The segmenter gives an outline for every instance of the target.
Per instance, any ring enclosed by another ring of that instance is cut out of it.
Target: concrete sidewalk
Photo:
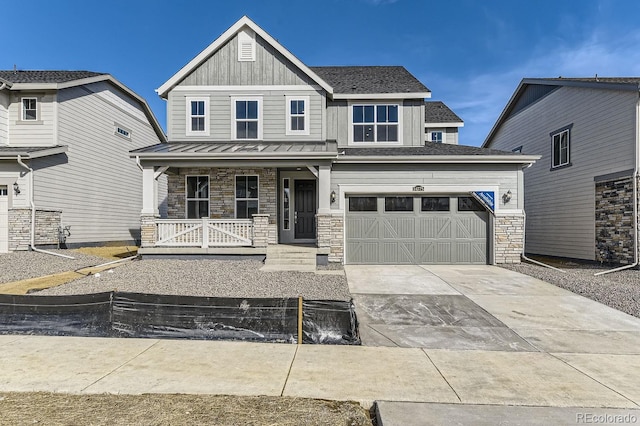
[[[378,400],[381,424],[445,424],[457,421],[461,424],[576,424],[579,415],[634,415],[640,423],[640,320],[532,278],[498,268],[488,267],[449,267],[409,268],[412,272],[401,279],[392,271],[378,271],[369,291],[391,290],[389,283],[420,290],[424,302],[401,318],[413,326],[373,324],[388,335],[389,346],[350,346],[300,345],[213,341],[22,336],[0,335],[0,391],[43,391],[81,393],[174,393],[287,396],[357,401],[367,406]],[[514,349],[486,343],[489,339],[502,338],[508,334],[523,340]],[[438,328],[457,331],[449,335],[441,332],[436,340],[424,336],[411,341],[408,333],[418,334],[426,327],[437,334]],[[455,303],[428,306],[429,297],[457,297]],[[348,283],[360,286],[360,294],[367,294],[366,280],[357,281],[347,268]],[[363,313],[370,320],[380,321],[373,310]],[[502,329],[501,333],[488,333],[481,329]],[[466,309],[476,312],[471,316],[459,312]],[[431,325],[415,325],[425,318]],[[481,321],[473,326],[464,325],[467,321]]]

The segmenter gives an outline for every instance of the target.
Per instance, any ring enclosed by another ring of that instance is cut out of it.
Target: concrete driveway
[[[409,265],[393,266],[349,265],[345,267],[350,290],[354,297],[363,344],[367,346],[391,346],[457,350],[478,350],[520,352],[557,352],[570,354],[593,353],[624,355],[629,354],[640,354],[640,319],[636,318],[535,278],[494,266]]]

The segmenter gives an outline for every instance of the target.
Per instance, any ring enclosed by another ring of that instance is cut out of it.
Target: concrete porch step
[[[263,271],[297,271],[314,272],[316,268],[316,258],[317,252],[316,248],[311,247],[280,245],[269,245],[267,249],[265,264],[261,269]]]

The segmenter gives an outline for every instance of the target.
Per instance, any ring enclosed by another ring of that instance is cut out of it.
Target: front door
[[[295,239],[316,239],[315,221],[316,211],[316,184],[315,180],[295,180],[294,193],[294,219]]]
[[[8,185],[0,185],[0,253],[4,253],[8,252]]]

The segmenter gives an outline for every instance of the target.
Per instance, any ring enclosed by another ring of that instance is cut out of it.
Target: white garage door
[[[8,252],[8,187],[5,185],[0,185],[0,253],[4,253]]]
[[[346,263],[351,264],[488,264],[488,212],[474,198],[467,196],[370,196],[348,196],[345,231],[346,237]]]

